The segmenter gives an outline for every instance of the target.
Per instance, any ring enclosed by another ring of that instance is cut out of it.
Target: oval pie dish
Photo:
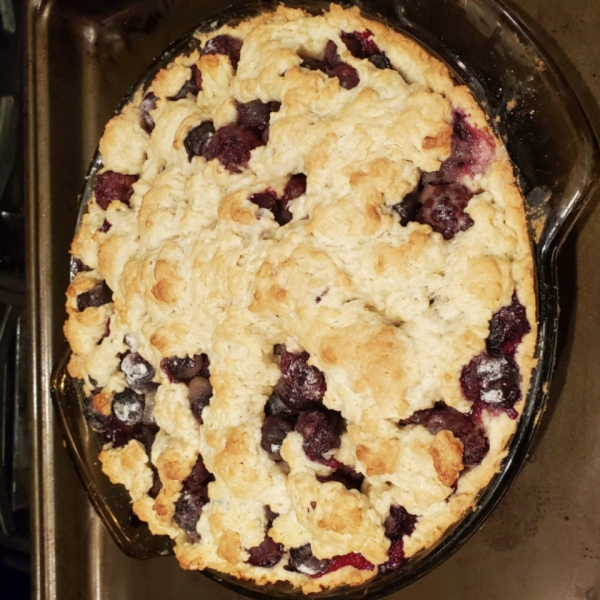
[[[551,65],[512,18],[496,5],[478,4],[478,21],[468,14],[467,22],[483,30],[489,38],[490,33],[482,24],[496,21],[500,27],[512,28],[529,45],[525,58],[537,66],[531,75],[527,95],[513,82],[512,96],[505,96],[510,82],[500,85],[488,73],[482,74],[476,60],[467,63],[459,39],[449,40],[456,48],[436,47],[435,27],[428,23],[430,31],[421,30],[422,21],[412,20],[415,16],[426,21],[416,5],[405,3],[402,8],[375,5],[366,12],[413,35],[444,59],[455,71],[455,76],[466,82],[497,126],[519,171],[521,187],[525,195],[534,252],[538,318],[538,333],[536,345],[537,364],[517,429],[500,470],[478,498],[474,509],[445,532],[442,538],[393,570],[385,572],[357,587],[343,590],[344,597],[378,597],[399,588],[425,573],[455,549],[480,525],[518,470],[544,407],[553,360],[556,331],[557,298],[554,283],[554,259],[559,243],[593,184],[597,169],[595,142],[576,102],[555,108],[562,118],[551,121],[555,131],[573,138],[579,151],[578,160],[568,164],[563,160],[553,166],[554,181],[538,181],[539,165],[532,165],[530,156],[526,156],[527,143],[539,132],[535,128],[541,124],[524,121],[534,91],[541,92],[564,85]],[[80,383],[67,377],[66,358],[57,367],[53,384],[55,400],[82,478],[103,520],[121,547],[129,554],[142,557],[165,553],[171,548],[168,538],[152,538],[145,528],[130,520],[128,496],[120,489],[109,485],[100,470],[97,457],[103,441],[91,429],[84,417],[85,395]],[[260,585],[206,569],[206,574],[247,595],[258,597],[294,597],[302,594],[281,583]],[[189,36],[168,50],[157,62],[126,100],[126,104],[154,81],[157,73],[177,56],[193,51],[194,38]],[[221,23],[234,23],[266,9],[261,5],[233,9],[216,20],[205,31],[215,29]],[[98,172],[102,165],[99,155],[91,167],[81,212],[94,191],[98,201]],[[277,351],[283,368],[284,360],[295,360],[285,348]],[[320,592],[317,597],[340,597],[341,589]],[[501,42],[510,45],[512,37],[497,35]],[[456,11],[457,5],[444,2],[444,9]],[[339,56],[336,64],[317,67],[326,71],[339,65]],[[539,69],[540,60],[545,61],[546,69]],[[547,152],[544,158],[549,161],[553,152]],[[469,44],[480,38],[471,35]],[[507,77],[507,71],[498,75]]]

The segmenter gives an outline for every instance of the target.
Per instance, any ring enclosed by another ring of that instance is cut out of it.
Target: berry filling
[[[204,156],[207,143],[215,132],[215,129],[212,121],[205,121],[189,131],[184,140],[184,146],[190,163],[194,156]]]
[[[502,308],[494,315],[490,321],[490,331],[486,343],[488,353],[492,356],[497,356],[502,354],[510,357],[514,356],[516,349],[524,336],[531,331],[531,327],[527,319],[525,309],[520,303],[515,292],[512,297],[512,301],[510,305]]]
[[[239,173],[246,167],[251,156],[251,150],[263,144],[262,142],[253,132],[238,125],[227,125],[217,130],[208,140],[202,150],[202,153],[207,160],[218,159],[225,168],[232,173]]]
[[[422,173],[418,188],[406,196],[402,201],[392,207],[399,214],[401,225],[405,226],[411,221],[430,225],[433,230],[441,234],[447,240],[452,239],[458,232],[467,230],[475,223],[465,210],[473,194],[469,189],[460,182],[464,177],[484,173],[491,163],[494,153],[494,142],[489,134],[469,124],[462,112],[455,110],[453,114],[453,131],[450,157],[442,163],[439,171],[431,173]]]
[[[213,55],[218,54],[228,56],[232,65],[234,71],[236,71],[240,58],[242,45],[243,41],[239,38],[235,38],[226,34],[223,34],[209,40],[201,52],[202,55]]]
[[[269,568],[275,566],[280,560],[283,554],[283,545],[275,542],[267,535],[260,545],[248,549],[250,556],[246,562],[251,565],[261,567]]]
[[[118,200],[129,206],[129,201],[133,193],[133,184],[139,179],[139,175],[132,175],[122,174],[109,170],[98,175],[95,181],[93,190],[97,204],[105,211],[113,200]]]
[[[301,413],[295,426],[295,431],[301,434],[303,438],[303,449],[308,458],[315,461],[327,458],[323,455],[341,446],[341,436],[345,430],[345,424],[344,420],[339,412],[328,409],[316,410],[306,411]]]
[[[177,94],[176,94],[168,99],[170,100],[176,101],[187,97],[188,95],[197,96],[202,89],[202,73],[195,64],[191,66],[191,74],[190,79],[187,80]]]
[[[358,73],[354,67],[342,61],[337,51],[337,47],[333,41],[329,40],[326,45],[323,60],[310,57],[304,59],[300,66],[312,70],[319,70],[323,72],[331,78],[336,77],[339,79],[341,87],[348,90],[355,88],[360,81]]]
[[[342,32],[341,35],[342,40],[354,57],[360,59],[367,59],[377,68],[381,69],[392,68],[390,61],[371,38],[373,34],[368,29],[363,32],[356,32],[350,33]]]
[[[407,535],[410,536],[414,530],[417,519],[415,515],[410,514],[405,508],[399,505],[392,505],[388,516],[384,522],[385,535],[392,541],[388,553],[388,561],[379,566],[379,572],[384,573],[398,568],[404,559],[403,542],[403,536]]]
[[[475,466],[481,463],[489,450],[489,442],[484,431],[474,420],[472,415],[468,415],[448,406],[442,401],[435,403],[434,408],[417,411],[409,418],[399,422],[400,427],[412,424],[423,425],[433,436],[442,430],[448,430],[462,442],[464,447],[463,454],[463,463],[466,468]]]
[[[105,233],[106,233],[111,229],[112,225],[107,219],[104,219],[104,220],[100,229],[99,230],[100,232]]]
[[[189,475],[184,481],[180,496],[175,505],[174,522],[194,541],[200,541],[200,536],[196,530],[196,526],[204,505],[209,502],[208,489],[208,484],[214,480],[214,476],[206,469],[201,454],[198,458]]]
[[[294,430],[296,418],[283,413],[279,413],[266,416],[261,428],[261,447],[268,452],[271,458],[276,461],[282,460],[280,453],[283,441],[289,432]]]
[[[81,312],[90,307],[98,307],[112,302],[112,292],[106,283],[103,281],[98,283],[88,291],[78,295],[77,298],[77,309]]]
[[[155,123],[153,118],[149,113],[156,108],[157,98],[153,92],[147,92],[145,95],[140,105],[140,126],[149,134],[155,129]]]
[[[121,370],[125,375],[127,385],[135,391],[142,393],[148,391],[156,386],[148,385],[154,377],[155,373],[155,369],[144,359],[138,353],[132,352],[127,352],[123,358],[120,366]]]

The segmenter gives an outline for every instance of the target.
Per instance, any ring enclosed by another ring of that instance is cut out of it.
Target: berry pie
[[[475,506],[478,496],[501,466],[524,405],[535,360],[536,318],[532,257],[523,203],[508,156],[468,89],[454,82],[446,67],[411,40],[353,9],[333,5],[319,16],[283,6],[240,23],[195,35],[196,48],[170,63],[107,124],[99,146],[102,163],[72,248],[73,278],[67,292],[66,334],[72,349],[69,374],[82,382],[90,424],[106,441],[99,458],[109,479],[128,488],[135,513],[156,533],[171,536],[179,563],[186,569],[211,569],[262,584],[285,581],[307,593],[360,583],[393,570],[434,543]]]

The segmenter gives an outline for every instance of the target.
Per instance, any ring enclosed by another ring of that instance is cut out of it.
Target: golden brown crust
[[[156,126],[149,134],[140,121],[141,92],[107,125],[100,147],[105,170],[139,177],[126,204],[115,199],[104,211],[92,197],[70,252],[91,270],[77,273],[67,291],[65,334],[73,351],[68,372],[81,380],[96,412],[109,417],[114,396],[130,387],[120,361],[135,351],[155,369],[152,392],[143,391],[159,429],[149,455],[137,439],[120,448],[107,445],[100,456],[106,474],[129,489],[135,512],[156,533],[173,537],[176,556],[185,569],[209,568],[263,584],[284,580],[308,593],[345,584],[356,585],[371,578],[388,559],[390,542],[383,525],[394,505],[417,517],[415,531],[402,539],[406,558],[433,544],[475,505],[478,495],[500,468],[518,421],[504,412],[483,411],[481,423],[491,450],[476,467],[464,466],[464,443],[446,428],[433,434],[423,426],[398,426],[398,422],[441,401],[467,415],[472,407],[460,384],[464,366],[485,350],[492,316],[509,304],[515,291],[532,327],[513,356],[521,375],[521,399],[513,408],[520,414],[528,388],[537,333],[532,259],[521,198],[508,157],[468,89],[454,84],[446,68],[415,42],[377,22],[365,20],[358,9],[333,6],[320,17],[284,7],[220,31],[196,35],[202,47],[217,34],[226,33],[244,42],[236,71],[226,55],[191,52],[158,72],[149,88],[158,99],[150,114]],[[289,432],[280,447],[284,462],[275,462],[260,444],[266,403],[281,375],[275,344],[294,352],[307,351],[309,364],[323,372],[327,385],[323,405],[342,414],[346,426],[339,445],[326,458],[351,467],[365,481],[351,489],[332,479],[332,466],[308,459],[300,432]],[[459,180],[472,196],[465,210],[474,224],[449,239],[414,219],[402,226],[395,207],[421,184],[423,173],[435,173],[453,151],[453,124],[457,114],[485,137],[489,156],[484,168]],[[236,123],[239,104],[256,100],[282,103],[270,116],[267,142],[252,150],[247,166],[234,173],[215,160],[189,155],[185,140],[194,127],[211,120],[215,129]],[[209,356],[212,395],[199,423],[192,411],[187,381],[169,381],[162,360],[202,355]],[[174,518],[199,455],[212,476],[207,484],[208,499],[194,528],[200,539],[186,534]],[[292,549],[308,545],[319,560],[359,552],[374,568],[343,567],[320,577],[285,569]],[[282,227],[271,212],[251,201],[253,194],[267,193],[282,198],[291,175],[306,174],[306,191],[287,204],[293,219]],[[356,70],[360,83],[346,90],[338,77],[302,66],[305,56],[321,58],[328,39],[335,43],[341,60]],[[394,67],[381,69],[352,55],[340,35],[367,30]],[[249,565],[250,550],[262,543],[266,535],[282,547],[282,560],[270,568]],[[112,292],[111,302],[79,310],[78,298],[103,280]],[[202,76],[202,91],[173,100],[197,68]],[[154,466],[163,487],[151,497]],[[265,507],[278,516],[269,521]]]

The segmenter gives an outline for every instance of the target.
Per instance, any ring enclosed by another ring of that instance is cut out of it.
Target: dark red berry
[[[368,29],[362,32],[356,32],[350,33],[342,32],[341,35],[342,40],[354,57],[361,59],[370,57],[374,55],[381,55],[383,54],[372,38],[373,33]]]
[[[292,176],[287,183],[284,189],[282,200],[287,202],[297,198],[302,195],[306,192],[307,180],[306,174],[299,173]]]
[[[280,413],[266,416],[261,429],[261,447],[268,452],[272,459],[278,461],[282,460],[280,452],[283,441],[289,432],[293,431],[296,420],[295,418],[284,413]]]
[[[262,141],[251,131],[237,125],[228,125],[219,129],[210,137],[203,150],[203,155],[207,160],[218,159],[225,168],[233,173],[239,173],[246,167],[251,156],[251,150],[263,144]]]
[[[265,516],[267,520],[268,527],[270,527],[275,519],[279,516],[279,513],[274,512],[270,507],[269,505],[265,505],[264,509],[265,511]]]
[[[107,219],[104,219],[103,223],[99,231],[103,233],[106,233],[111,229],[112,225]]]
[[[323,397],[327,388],[324,375],[317,367],[308,365],[307,361],[309,357],[308,352],[291,353],[283,348],[280,354],[281,378],[274,390],[286,405],[295,410],[313,409],[316,403],[322,403]]]
[[[446,240],[452,239],[459,231],[464,231],[474,225],[473,219],[464,211],[473,194],[464,186],[457,183],[425,185],[420,194],[420,206],[416,220],[420,223],[430,225],[434,231],[441,233]]]
[[[145,392],[147,384],[152,381],[155,374],[155,369],[144,359],[137,353],[129,352],[122,359],[120,367],[125,375],[127,385],[134,390],[138,392]]]
[[[325,46],[324,59],[322,60],[310,57],[304,59],[301,66],[312,70],[321,70],[330,77],[337,77],[342,87],[346,89],[351,89],[357,86],[359,82],[359,75],[355,68],[348,64],[341,61],[335,42],[329,40]]]
[[[176,94],[168,99],[171,100],[176,101],[187,97],[188,95],[197,96],[200,90],[202,90],[202,73],[195,64],[191,66],[191,74],[190,79],[187,80],[177,94]]]
[[[175,357],[162,358],[160,367],[172,383],[184,382],[188,383],[193,378],[197,376],[201,376],[206,378],[210,377],[209,366],[209,360],[205,353],[191,357],[187,356],[183,358]]]
[[[184,481],[180,496],[175,505],[174,522],[194,541],[198,541],[200,537],[196,530],[196,525],[201,514],[204,505],[209,502],[208,489],[208,485],[214,478],[205,467],[201,454],[198,458],[190,474]]]
[[[471,362],[463,368],[460,380],[464,396],[473,403],[482,403],[488,408],[499,410],[509,410],[512,417],[514,404],[521,399],[520,376],[518,368],[511,359],[504,356],[490,356],[487,352],[483,352],[471,360]]]
[[[472,176],[483,173],[486,171],[493,159],[495,146],[492,138],[489,133],[478,128],[468,123],[463,112],[455,110],[453,114],[453,128],[451,154],[449,158],[443,162],[440,169],[436,175],[438,180],[450,183],[456,181],[465,176]]]
[[[321,410],[306,411],[301,413],[296,424],[295,431],[301,434],[303,438],[303,449],[307,456],[312,460],[317,460],[323,457],[324,454],[341,446],[341,436],[345,429],[344,421],[339,412],[327,409]]]
[[[292,416],[297,417],[299,413],[297,410],[292,409],[283,402],[276,393],[273,393],[265,405],[265,413],[267,416],[282,413]]]
[[[80,312],[89,307],[98,307],[106,304],[112,302],[112,292],[106,283],[103,281],[98,283],[88,291],[78,295],[77,298],[77,307]]]
[[[241,39],[235,38],[226,34],[223,34],[209,40],[201,52],[202,55],[218,54],[228,56],[234,70],[234,72],[237,68],[240,58],[243,41]]]
[[[515,292],[513,293],[512,301],[510,305],[502,308],[494,315],[490,321],[490,331],[486,342],[488,353],[493,356],[497,356],[501,354],[512,357],[525,334],[532,330],[527,318],[525,308],[521,305]]]
[[[133,184],[139,179],[139,175],[131,175],[123,174],[108,170],[98,175],[95,181],[93,190],[97,204],[105,211],[113,200],[118,200],[129,206],[129,201],[133,193]]]
[[[430,433],[435,434],[442,430],[447,430],[460,439],[464,446],[463,455],[463,463],[465,467],[471,467],[479,465],[489,450],[489,442],[483,429],[468,415],[448,406],[443,402],[437,402],[433,408],[415,412],[410,418],[400,421],[399,425],[419,424],[425,426]]]
[[[324,52],[324,62],[328,70],[329,70],[343,63],[342,62],[338,52],[336,44],[330,39],[326,44]]]
[[[254,566],[269,568],[275,566],[280,560],[283,554],[283,545],[275,542],[267,535],[260,545],[248,549],[250,556],[246,562]]]
[[[151,133],[155,127],[155,123],[153,118],[149,112],[156,108],[157,98],[153,92],[147,92],[145,95],[140,105],[140,125],[147,133]]]
[[[206,150],[206,146],[211,137],[216,132],[212,121],[205,121],[196,127],[190,130],[184,140],[184,145],[190,163],[194,156],[203,156]]]
[[[302,573],[306,575],[313,576],[319,575],[324,573],[329,565],[330,559],[317,559],[312,553],[310,544],[305,545],[297,548],[291,548],[289,551],[289,558],[288,565],[284,567],[287,570]]]
[[[188,383],[188,387],[190,406],[193,415],[200,425],[203,423],[202,413],[205,407],[209,404],[213,394],[213,389],[209,381],[206,377],[197,376],[192,378]]]

